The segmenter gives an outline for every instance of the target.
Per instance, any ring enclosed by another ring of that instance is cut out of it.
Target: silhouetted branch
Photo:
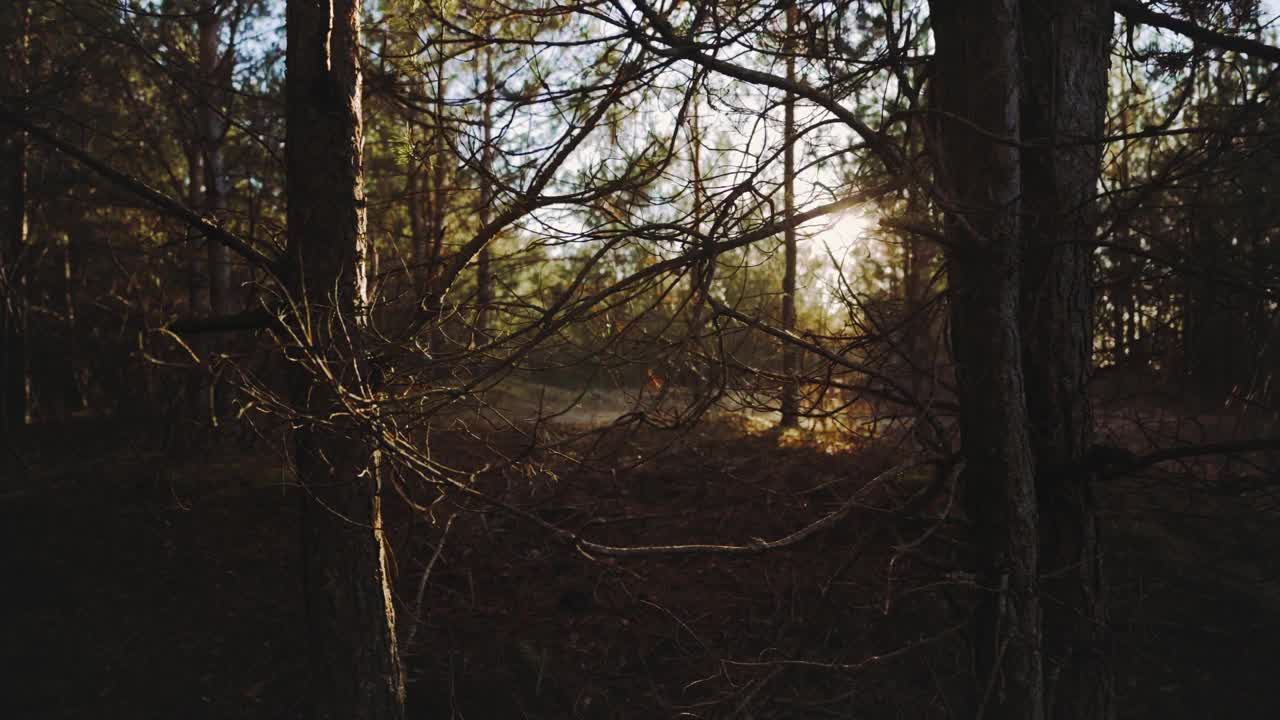
[[[1165,29],[1178,33],[1196,42],[1226,50],[1234,51],[1274,62],[1280,63],[1280,48],[1247,38],[1228,34],[1205,28],[1195,23],[1152,10],[1136,0],[1113,0],[1113,10],[1132,22]]]

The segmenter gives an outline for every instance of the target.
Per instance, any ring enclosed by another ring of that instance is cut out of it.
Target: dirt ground
[[[966,644],[957,621],[972,596],[962,580],[946,573],[964,556],[964,541],[951,529],[930,533],[928,520],[882,512],[895,493],[885,489],[832,528],[785,550],[750,556],[698,555],[629,559],[587,558],[537,526],[475,503],[440,502],[429,516],[398,512],[390,519],[404,638],[413,718],[938,718],[964,714]],[[17,443],[31,472],[0,483],[0,528],[6,581],[0,602],[0,716],[7,718],[300,718],[305,695],[297,500],[282,474],[278,449],[187,451],[180,460],[149,447],[147,427],[82,420],[70,426],[34,428]],[[1115,482],[1103,491],[1122,718],[1279,718],[1280,628],[1280,528],[1268,484],[1232,477],[1203,481],[1183,470]],[[600,447],[616,465],[667,442],[669,453],[632,471],[548,461],[539,471],[484,478],[485,491],[600,543],[752,542],[782,537],[845,502],[894,456],[891,448],[826,449],[720,426],[674,444],[670,438],[613,436]],[[464,466],[483,452],[462,436],[442,432],[434,440],[439,453]],[[425,584],[422,571],[439,552]]]

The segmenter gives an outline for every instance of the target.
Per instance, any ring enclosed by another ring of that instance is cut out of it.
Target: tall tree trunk
[[[1112,361],[1116,367],[1129,365],[1130,357],[1136,350],[1134,339],[1134,328],[1137,324],[1136,309],[1134,266],[1133,258],[1128,252],[1110,252],[1111,277],[1107,295],[1110,300],[1108,326],[1111,332],[1112,350]],[[1131,166],[1135,158],[1127,142],[1122,144],[1114,160],[1114,170],[1119,187],[1128,188],[1132,181]],[[1125,248],[1133,247],[1130,213],[1120,212],[1115,214],[1111,233],[1113,241]],[[1126,104],[1121,109],[1118,119],[1120,132],[1127,133],[1135,129],[1131,108]],[[1134,357],[1139,364],[1146,360]]]
[[[410,236],[410,255],[409,286],[415,294],[424,288],[423,279],[428,258],[426,250],[428,246],[424,203],[426,195],[425,166],[415,154],[410,154],[406,168],[406,182],[407,212]],[[410,144],[416,148],[415,136],[411,128],[409,139]]]
[[[484,47],[484,92],[482,118],[483,146],[481,154],[481,174],[477,213],[480,227],[488,226],[491,216],[491,208],[494,198],[492,177],[494,160],[493,135],[493,102],[497,90],[493,67],[493,44]],[[475,330],[483,341],[487,336],[488,315],[493,299],[490,241],[480,250],[477,260],[477,309],[475,321]]]
[[[223,148],[225,135],[228,127],[224,109],[218,101],[227,75],[220,35],[226,23],[218,2],[211,2],[199,13],[197,21],[199,58],[200,120],[200,140],[204,180],[203,211],[221,218],[227,209],[228,182],[226,177]],[[230,266],[227,246],[220,243],[208,242],[209,299],[210,311],[217,316],[230,314]]]
[[[1188,362],[1197,393],[1207,407],[1221,406],[1229,398],[1238,379],[1234,362],[1238,354],[1224,349],[1238,347],[1237,327],[1242,319],[1233,307],[1235,301],[1231,290],[1218,279],[1230,273],[1234,259],[1228,238],[1215,220],[1212,207],[1220,202],[1207,188],[1196,193],[1188,230],[1189,252],[1204,275],[1185,280],[1190,285],[1185,310],[1185,340],[1190,351]]]
[[[446,158],[448,151],[446,145],[447,139],[445,125],[446,108],[445,57],[442,53],[437,61],[434,92],[434,115],[432,124],[431,155],[428,195],[429,206],[428,225],[428,240],[430,244],[427,250],[428,261],[426,290],[427,294],[434,294],[437,280],[443,264],[447,191],[445,185],[447,178]]]
[[[439,322],[443,315],[443,299],[437,287],[443,267],[446,207],[446,191],[444,186],[447,178],[445,120],[445,73],[446,57],[442,54],[435,59],[435,76],[430,78],[429,90],[433,98],[429,161],[423,169],[421,205],[425,211],[420,217],[421,236],[414,238],[416,254],[422,258],[418,270],[418,289],[420,301],[425,301],[433,321],[427,332],[428,355],[432,358],[431,378],[446,379],[448,370],[441,356],[447,352],[448,337]]]
[[[222,47],[221,35],[226,23],[219,0],[211,0],[197,16],[199,112],[198,123],[203,184],[202,211],[220,221],[224,219],[228,204],[228,182],[226,177],[223,147],[228,124],[220,99],[224,96],[223,87],[230,80],[228,63],[232,49]],[[207,244],[208,310],[214,317],[231,314],[231,271],[228,247],[210,240]],[[215,425],[228,409],[228,388],[213,375],[209,389],[209,411]],[[210,357],[219,343],[212,337],[203,343],[203,354]]]
[[[381,484],[377,451],[343,405],[340,392],[369,393],[360,373],[360,329],[366,313],[364,263],[366,244],[362,167],[361,81],[359,59],[360,0],[289,0],[287,7],[287,169],[289,249],[293,263],[290,289],[299,312],[298,327],[310,355],[326,367],[332,378],[317,375],[295,363],[293,373],[294,402],[304,421],[294,435],[297,478],[303,489],[305,577],[312,682],[308,695],[320,720],[385,719],[403,717],[404,685],[396,646],[395,625],[381,510]]]
[[[789,343],[784,343],[782,350],[782,373],[784,377],[781,402],[781,427],[794,427],[798,425],[799,415],[799,391],[798,376],[800,359],[796,347]],[[784,204],[786,217],[791,217],[795,212],[795,145],[796,141],[795,96],[788,90],[784,103]],[[784,234],[785,263],[782,299],[782,329],[790,333],[796,329],[797,240],[795,227],[788,226]],[[795,58],[793,37],[797,12],[794,2],[789,2],[786,11],[786,36],[783,45],[786,56],[786,75],[788,82],[794,83],[796,79]]]
[[[901,298],[903,303],[902,350],[909,375],[909,386],[912,396],[918,401],[928,403],[928,395],[936,381],[935,372],[938,344],[933,337],[933,327],[927,307],[931,296],[933,275],[939,250],[936,239],[908,229],[903,235],[904,267]],[[927,192],[921,186],[909,185],[904,190],[905,198],[904,219],[914,225],[927,228],[931,223],[931,209]],[[927,151],[928,122],[924,117],[914,116],[907,123],[906,152],[909,157],[917,157]],[[898,83],[913,109],[921,105],[920,89],[909,75],[905,67],[898,71]],[[895,32],[891,25],[887,30]]]
[[[208,297],[204,290],[206,279],[198,254],[193,251],[188,257],[188,313],[193,316],[208,314]],[[204,181],[203,156],[196,142],[186,148],[186,156],[188,176],[187,201],[189,207],[195,210],[201,210],[204,206],[203,185]]]
[[[692,347],[701,358],[701,362],[693,366],[701,388],[702,402],[708,402],[718,394],[723,383],[718,364],[712,360],[713,356],[704,339],[704,332],[708,317],[706,310],[716,275],[718,257],[714,253],[691,268],[689,304],[691,308],[685,340],[681,343],[686,351]],[[703,218],[708,200],[702,168],[702,127],[700,115],[700,87],[694,87],[688,118],[691,178],[693,201],[692,214],[694,227],[701,235]],[[707,236],[703,241],[706,248],[713,242]]]
[[[206,287],[208,279],[196,247],[192,247],[187,258],[188,282],[188,315],[201,316],[209,314],[209,305]],[[188,144],[186,154],[188,177],[188,206],[198,210],[204,208],[204,173],[203,154],[198,141]],[[187,380],[188,411],[193,413],[198,422],[209,408],[209,394],[207,390],[207,372],[202,364],[193,369]],[[197,356],[203,359],[207,357],[208,338],[202,335],[193,335],[187,341]],[[179,434],[175,439],[184,443],[194,438]]]
[[[1044,713],[1040,598],[1038,592],[1038,526],[1034,465],[1023,384],[1021,327],[1019,321],[1021,237],[1019,200],[1022,194],[1019,107],[1019,9],[1017,0],[932,0],[930,4],[936,49],[931,105],[938,112],[935,147],[939,180],[948,198],[946,221],[952,341],[961,406],[960,421],[966,468],[962,478],[968,512],[974,524],[980,557],[979,582],[984,589],[975,618],[975,670],[978,683],[977,715],[993,720],[1040,720]]]
[[[14,127],[0,131],[0,250],[0,351],[0,431],[8,432],[25,424],[28,413],[29,379],[27,334],[29,298],[24,266],[28,236],[27,177],[28,167],[26,133]],[[10,15],[0,27],[11,26],[7,44],[7,70],[0,80],[12,96],[24,97],[30,22],[30,13],[26,0],[19,0],[7,10]]]
[[[1097,231],[1095,205],[1107,98],[1112,9],[1108,0],[1061,0],[1051,3],[1022,0],[1023,46],[1022,132],[1025,144],[1022,168],[1025,260],[1021,311],[1024,373],[1039,500],[1047,717],[1057,720],[1103,720],[1113,716],[1105,594],[1096,514],[1084,459],[1091,443],[1092,425],[1088,394],[1094,338],[1093,247]]]

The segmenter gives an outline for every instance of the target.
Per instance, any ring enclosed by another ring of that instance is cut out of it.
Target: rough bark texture
[[[1112,16],[1109,0],[1061,0],[1053,4],[1022,0],[1023,54],[1022,134],[1025,144],[1022,167],[1025,257],[1021,308],[1024,374],[1039,499],[1047,718],[1103,720],[1113,716],[1109,642],[1097,520],[1084,459],[1091,442],[1092,426],[1087,390],[1092,366],[1093,332],[1092,245],[1098,229],[1094,205],[1102,146],[1092,141],[1103,135]]]
[[[961,406],[961,431],[966,468],[962,481],[980,552],[979,582],[985,589],[977,610],[974,640],[978,716],[999,720],[1037,720],[1044,716],[1040,601],[1038,593],[1038,525],[1033,460],[1024,393],[1019,315],[1022,171],[1017,142],[1020,136],[1019,11],[1017,0],[933,0],[930,4],[936,48],[932,108],[937,112],[935,144],[939,180],[950,201],[946,219],[952,338]]]
[[[782,329],[788,332],[795,332],[796,322],[797,241],[795,227],[787,227],[784,236],[785,262],[782,301]],[[796,140],[795,99],[793,93],[787,92],[784,104],[784,198],[785,214],[789,217],[795,213],[795,145]],[[781,426],[792,427],[798,425],[799,411],[799,387],[796,379],[799,369],[799,355],[796,348],[790,344],[784,344],[782,350],[782,374],[787,378],[783,384],[781,404]],[[794,84],[796,71],[791,38],[795,31],[796,11],[794,3],[789,3],[786,12],[786,79]]]
[[[299,367],[294,375],[295,404],[307,417],[295,435],[296,470],[304,495],[304,556],[312,683],[309,692],[316,718],[342,720],[403,718],[403,682],[395,639],[395,624],[383,535],[377,455],[343,407],[334,383],[359,393],[359,329],[364,313],[365,214],[362,181],[361,85],[358,58],[360,0],[289,0],[288,7],[287,143],[289,248],[295,261],[290,289],[299,307],[299,326],[312,355],[329,368],[334,384]]]

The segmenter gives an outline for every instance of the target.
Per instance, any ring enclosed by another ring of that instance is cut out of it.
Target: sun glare
[[[816,286],[811,285],[811,291],[816,291],[821,303],[829,307],[838,307],[841,282],[841,276],[850,277],[852,268],[869,252],[873,252],[869,236],[876,221],[861,211],[855,209],[840,213],[828,222],[816,227],[807,250]]]
[[[814,251],[825,256],[828,254],[841,264],[854,259],[855,249],[860,245],[865,246],[865,238],[875,222],[860,210],[850,210],[838,214],[835,219],[818,232],[814,238],[817,242]]]

